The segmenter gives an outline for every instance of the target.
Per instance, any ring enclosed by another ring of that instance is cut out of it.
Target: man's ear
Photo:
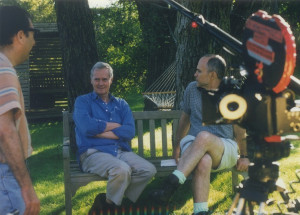
[[[208,73],[210,78],[215,79],[216,77],[216,72],[215,71],[211,71]]]
[[[19,30],[21,31],[18,31],[14,38],[16,39],[16,41],[22,44],[24,44],[25,38],[26,36],[23,30]]]

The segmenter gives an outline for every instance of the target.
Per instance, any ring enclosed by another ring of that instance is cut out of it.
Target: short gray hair
[[[223,57],[222,57],[219,55],[212,54],[208,54],[203,57],[207,57],[210,58],[207,63],[208,72],[210,72],[215,71],[219,79],[222,79],[224,77],[226,69],[226,62]]]
[[[111,66],[107,63],[103,62],[97,62],[92,68],[90,72],[90,77],[92,80],[94,73],[94,71],[97,69],[101,69],[105,68],[109,70],[109,74],[110,78],[113,78],[113,70]]]

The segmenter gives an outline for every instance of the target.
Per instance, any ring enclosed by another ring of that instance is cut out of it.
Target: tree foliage
[[[70,76],[66,77],[66,83],[81,88],[81,84],[86,89],[75,93],[70,90],[73,96],[90,89],[89,81],[81,77],[88,71],[93,63],[100,60],[110,63],[114,69],[114,83],[111,90],[115,95],[125,97],[131,91],[140,92],[154,81],[176,56],[177,66],[177,97],[179,101],[186,86],[193,78],[194,70],[201,55],[209,52],[227,55],[222,49],[222,45],[218,42],[202,28],[192,29],[189,20],[174,10],[168,10],[162,1],[137,0],[133,1],[120,0],[108,8],[92,9],[92,17],[87,16],[87,0],[80,0],[85,2],[84,6],[80,8],[75,5],[78,0],[56,0],[56,2],[65,2],[65,6],[58,12],[59,19],[65,19],[59,31],[63,31],[62,42],[69,45],[64,47],[64,55],[78,55],[71,61],[64,63],[70,66],[75,62]],[[289,23],[296,38],[296,43],[299,48],[300,40],[299,1],[295,0],[251,0],[229,0],[225,1],[217,0],[212,1],[208,0],[177,0],[192,11],[202,14],[206,20],[215,24],[241,41],[244,24],[249,15],[259,9],[265,10],[270,14],[279,14]],[[0,5],[19,5],[33,14],[33,22],[52,22],[56,20],[54,8],[54,0],[0,0]],[[74,81],[71,74],[79,72],[75,68],[82,60],[86,62],[84,71],[80,68],[81,75]],[[241,59],[235,57],[226,57],[230,65],[241,63]],[[89,44],[81,49],[79,43]],[[96,42],[92,39],[94,30]],[[88,23],[93,21],[93,27]],[[68,28],[69,34],[65,33]]]
[[[139,15],[139,19],[142,31],[143,38],[143,42],[146,48],[147,69],[146,78],[144,83],[145,89],[146,91],[158,78],[175,59],[176,49],[175,39],[173,33],[175,28],[176,22],[176,11],[172,10],[168,10],[167,6],[164,1],[144,0],[135,0],[137,7]],[[157,107],[150,100],[146,99],[144,101],[145,106],[144,110],[152,110]],[[166,87],[173,83],[163,83]]]
[[[145,83],[145,88],[149,87],[175,59],[176,48],[175,41],[173,34],[175,28],[176,22],[176,11],[172,10],[168,10],[167,5],[162,1],[154,1],[136,0],[139,15],[139,19],[142,31],[143,38],[143,42],[146,47],[147,68],[148,70],[147,75],[147,79]]]
[[[93,9],[94,25],[96,35],[97,47],[99,55],[99,59],[108,63],[111,64],[114,70],[114,82],[111,89],[114,94],[118,96],[126,97],[129,91],[141,92],[145,78],[146,66],[145,51],[145,47],[142,42],[142,32],[139,25],[137,9],[134,1],[125,1],[117,3],[108,8]]]
[[[44,23],[56,22],[56,16],[54,8],[54,1],[52,0],[0,0],[0,5],[17,5],[25,9],[31,14],[33,23],[34,22],[46,22]]]
[[[279,2],[279,14],[288,22],[295,37],[295,40],[297,45],[297,49],[300,50],[300,18],[299,20],[300,14],[300,1],[296,0],[283,1],[283,0]],[[298,54],[300,54],[300,51],[298,51]]]

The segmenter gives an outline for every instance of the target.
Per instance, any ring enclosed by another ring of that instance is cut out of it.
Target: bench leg
[[[72,215],[72,199],[71,190],[65,187],[65,203],[66,215]]]

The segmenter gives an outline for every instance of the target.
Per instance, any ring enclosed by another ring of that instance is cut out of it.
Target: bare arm
[[[234,134],[236,142],[237,142],[239,147],[240,155],[247,156],[247,152],[246,135],[246,130],[237,125],[233,125],[234,130]],[[237,162],[237,170],[242,171],[247,171],[249,166],[250,162],[248,158],[239,158]]]
[[[176,133],[175,140],[173,144],[173,158],[175,159],[176,163],[178,163],[180,155],[180,141],[187,133],[190,126],[190,116],[184,112],[182,112],[179,122],[179,124]]]
[[[115,135],[112,131],[106,131],[108,132],[104,132],[100,134],[98,134],[95,136],[99,138],[114,139],[119,139],[119,137]]]
[[[106,127],[104,131],[105,132],[110,131],[121,126],[121,124],[112,122],[108,122],[106,123]]]
[[[23,153],[21,148],[21,144],[20,140],[14,121],[14,116],[12,110],[0,115],[0,149],[2,153],[5,157],[6,161],[13,173],[21,188],[22,195],[25,203],[26,208],[24,213],[25,215],[30,214],[34,215],[39,213],[40,209],[40,202],[34,190],[29,174],[27,170]]]

